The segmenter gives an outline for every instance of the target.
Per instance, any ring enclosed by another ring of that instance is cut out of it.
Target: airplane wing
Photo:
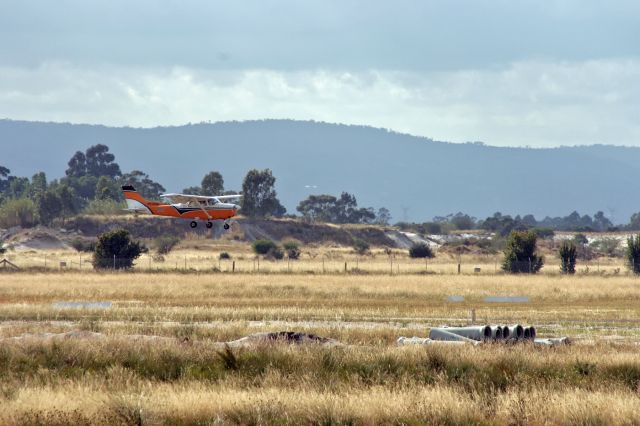
[[[221,200],[237,199],[243,197],[243,195],[239,194],[235,194],[233,195],[226,195],[211,197],[223,201]]]
[[[215,200],[219,201],[231,199],[236,199],[242,197],[242,195],[235,195],[213,196],[207,196],[186,194],[172,193],[168,193],[159,195],[163,198],[166,198],[170,200],[174,203],[186,203],[192,201],[200,201]]]

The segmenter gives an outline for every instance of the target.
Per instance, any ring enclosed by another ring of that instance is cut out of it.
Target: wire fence
[[[210,272],[233,273],[287,273],[310,274],[377,274],[400,275],[404,274],[497,275],[506,273],[502,268],[503,258],[499,256],[487,256],[483,258],[435,259],[419,259],[387,257],[383,258],[358,257],[341,259],[323,257],[313,259],[295,260],[286,258],[281,260],[267,259],[260,257],[240,257],[229,259],[221,259],[213,256],[193,255],[176,255],[164,256],[144,255],[133,261],[115,256],[96,260],[91,254],[71,255],[62,253],[37,256],[23,256],[16,254],[9,256],[8,262],[12,265],[3,265],[0,261],[0,270],[86,271],[103,270],[130,270],[142,272]],[[576,275],[599,275],[603,276],[632,275],[631,270],[622,258],[601,260],[597,259],[579,262],[576,267]],[[538,273],[545,275],[557,275],[562,274],[559,261],[544,264]],[[533,261],[515,262],[513,272],[528,273],[537,272]]]

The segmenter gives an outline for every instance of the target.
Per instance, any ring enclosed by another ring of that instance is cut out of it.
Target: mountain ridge
[[[445,142],[369,126],[293,120],[267,120],[234,121],[142,128],[1,119],[0,124],[0,144],[4,149],[0,164],[12,170],[12,174],[28,176],[43,170],[50,179],[63,176],[66,164],[76,150],[84,150],[91,145],[101,143],[108,145],[124,171],[141,169],[172,192],[199,183],[203,175],[211,170],[218,170],[224,175],[227,189],[239,189],[244,175],[250,168],[271,168],[277,178],[276,187],[279,197],[290,212],[294,212],[298,202],[311,194],[326,193],[337,195],[343,190],[355,194],[360,206],[388,207],[395,220],[427,221],[434,216],[462,211],[483,218],[497,211],[507,214],[533,214],[537,217],[566,215],[574,210],[591,215],[601,209],[616,222],[625,222],[640,206],[628,202],[640,188],[640,148],[599,144],[548,148],[500,147],[477,142],[457,143]]]

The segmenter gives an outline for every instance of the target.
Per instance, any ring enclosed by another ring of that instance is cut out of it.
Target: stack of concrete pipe
[[[518,324],[513,325],[490,325],[478,326],[456,327],[447,327],[431,328],[429,335],[429,339],[436,341],[463,342],[471,343],[484,342],[505,342],[534,341],[536,336],[536,330],[534,326],[524,327]]]

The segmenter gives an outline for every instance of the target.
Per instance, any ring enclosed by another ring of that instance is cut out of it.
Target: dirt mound
[[[316,335],[299,332],[285,331],[280,332],[276,332],[258,333],[250,335],[234,341],[226,342],[229,347],[243,347],[264,344],[278,343],[293,344],[315,344],[327,346],[338,346],[342,344],[335,339],[321,337]]]
[[[20,230],[12,234],[6,241],[6,245],[16,250],[35,250],[62,249],[69,249],[69,246],[59,237],[55,231],[45,228],[38,228],[34,229],[27,229]]]
[[[304,244],[317,243],[332,243],[350,247],[355,239],[361,239],[373,246],[397,247],[397,243],[387,235],[383,227],[368,225],[335,225],[320,223],[308,223],[300,220],[282,219],[257,219],[240,217],[236,221],[240,230],[239,237],[249,242],[264,238],[282,241],[290,238],[298,240]],[[78,216],[68,220],[65,226],[67,230],[75,232],[87,237],[94,237],[105,231],[118,228],[127,229],[134,238],[153,238],[163,235],[170,235],[183,236],[194,233],[207,235],[208,231],[202,225],[194,231],[190,228],[187,220],[145,216],[136,217],[132,216],[102,218],[93,216]],[[214,233],[212,237],[219,237],[218,233]]]

